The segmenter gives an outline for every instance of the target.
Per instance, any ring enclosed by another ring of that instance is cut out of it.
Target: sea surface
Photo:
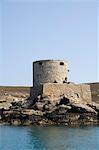
[[[93,126],[89,127],[87,126],[79,127],[75,127],[57,126],[52,126],[42,127],[38,126],[28,127],[16,127],[0,125],[0,150],[99,150],[99,127],[97,126]]]

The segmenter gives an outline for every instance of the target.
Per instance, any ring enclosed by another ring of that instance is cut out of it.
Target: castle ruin
[[[33,99],[34,99],[39,95],[43,95],[48,97],[53,101],[55,101],[60,97],[64,95],[68,98],[71,99],[72,99],[78,102],[84,102],[82,103],[90,102],[92,101],[91,84],[77,84],[70,82],[68,82],[68,71],[69,71],[68,67],[68,63],[67,61],[59,60],[39,60],[41,61],[37,61],[33,62],[33,87],[31,90],[30,94]]]
[[[99,82],[95,83],[77,84],[68,81],[68,63],[67,61],[59,60],[43,60],[39,61],[33,62],[33,87],[0,87],[0,123],[5,123],[13,125],[30,125],[34,124],[41,125],[53,125],[51,124],[57,125],[61,124],[62,125],[81,125],[95,124],[99,124]]]

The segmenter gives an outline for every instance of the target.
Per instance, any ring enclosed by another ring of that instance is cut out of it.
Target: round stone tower
[[[67,81],[68,67],[68,63],[67,61],[59,60],[39,60],[41,61],[37,61],[33,62],[33,86],[36,86],[41,85],[45,83],[60,83],[60,84],[68,82]]]

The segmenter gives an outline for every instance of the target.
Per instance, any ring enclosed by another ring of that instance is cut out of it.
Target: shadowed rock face
[[[65,105],[69,103],[70,102],[69,99],[63,96],[63,97],[60,101],[60,105],[64,104]]]
[[[57,99],[58,100],[53,101],[47,97],[43,95],[40,95],[36,97],[36,100],[34,104],[29,103],[29,98],[28,100],[26,99],[23,101],[19,101],[15,99],[11,104],[9,108],[10,109],[3,109],[5,108],[0,109],[0,123],[4,123],[14,125],[29,125],[33,124],[40,125],[46,125],[57,124],[57,125],[61,124],[66,125],[70,125],[93,124],[98,124],[99,122],[99,104],[95,103],[90,103],[84,104],[76,102],[70,99],[69,99],[63,95],[63,98],[62,96]]]

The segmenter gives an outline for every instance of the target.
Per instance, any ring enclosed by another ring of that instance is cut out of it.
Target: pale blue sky
[[[92,82],[99,81],[98,60],[98,5],[96,1],[97,0],[52,0],[54,1],[46,0],[48,1],[40,0],[0,0],[0,85],[19,85],[32,86],[32,62],[36,60],[43,59],[65,59],[69,61],[70,71],[69,76],[69,80],[77,83],[86,82]]]

